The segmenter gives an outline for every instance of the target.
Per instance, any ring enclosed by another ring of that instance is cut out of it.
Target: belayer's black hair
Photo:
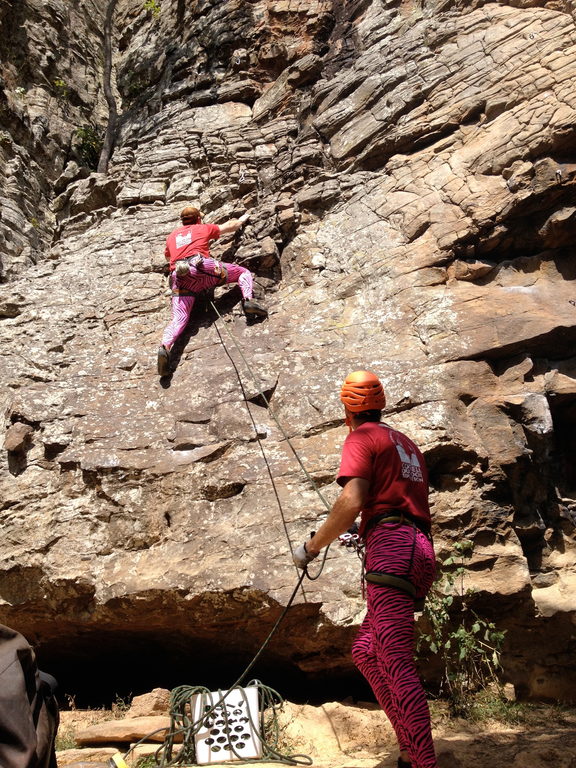
[[[352,414],[354,418],[358,418],[365,421],[374,422],[379,422],[381,419],[381,410],[368,410]]]

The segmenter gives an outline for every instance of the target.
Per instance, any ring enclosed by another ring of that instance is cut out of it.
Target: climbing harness
[[[398,515],[383,514],[373,518],[372,525],[369,526],[368,530],[376,526],[383,524],[390,524],[398,526],[405,525],[411,526],[413,530],[413,536],[411,553],[406,571],[404,575],[392,574],[382,571],[373,570],[364,572],[364,581],[381,586],[393,587],[407,593],[414,599],[416,595],[416,590],[409,577],[413,562],[415,548],[416,544],[417,528],[411,521],[402,514]]]
[[[228,279],[228,271],[222,262],[214,260],[214,271],[207,271],[204,267],[204,261],[205,257],[201,254],[197,253],[190,257],[176,261],[176,271],[179,264],[184,264],[188,266],[194,267],[197,271],[218,279],[218,283],[213,287],[225,285]],[[203,291],[195,291],[184,288],[177,288],[173,287],[173,275],[169,275],[169,283],[171,287],[172,295],[177,296],[197,296]]]
[[[404,575],[393,574],[377,570],[365,571],[365,545],[358,535],[356,523],[347,533],[342,534],[339,538],[340,543],[345,546],[354,548],[362,563],[362,593],[365,598],[365,581],[380,586],[391,587],[407,593],[414,599],[415,611],[422,611],[424,604],[424,599],[416,599],[416,589],[409,577],[413,562],[418,526],[402,513],[398,515],[390,514],[378,515],[370,520],[366,529],[365,535],[376,526],[382,524],[408,525],[413,528],[413,537],[411,553],[407,569]]]
[[[201,254],[197,253],[187,259],[189,265],[195,267],[200,272],[219,278],[219,282],[218,285],[225,285],[228,277],[228,272],[223,263],[213,259],[215,269],[214,273],[207,271],[204,267],[204,263],[205,257]]]

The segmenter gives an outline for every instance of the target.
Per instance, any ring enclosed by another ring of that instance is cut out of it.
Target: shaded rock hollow
[[[23,632],[71,690],[89,684],[140,690],[209,676],[220,686],[257,650],[290,595],[296,580],[287,538],[297,545],[325,514],[260,393],[265,393],[276,416],[327,501],[336,497],[334,478],[345,432],[337,392],[347,371],[366,366],[382,375],[388,395],[387,420],[415,437],[430,465],[436,548],[441,555],[463,537],[475,541],[471,581],[479,608],[507,630],[504,670],[522,696],[573,699],[574,681],[575,370],[574,238],[575,10],[572,2],[439,2],[162,1],[117,0],[114,11],[112,85],[120,115],[107,175],[86,167],[87,137],[104,132],[108,112],[102,88],[105,0],[26,2],[0,5],[4,46],[0,115],[1,250],[0,329],[5,352],[0,362],[5,429],[1,490],[0,620]],[[218,242],[213,253],[249,265],[271,314],[267,322],[246,326],[235,289],[219,292],[214,305],[199,301],[168,387],[160,386],[154,369],[156,346],[168,317],[163,242],[187,202],[199,203],[207,220],[218,222],[250,209],[251,219],[243,234]],[[298,683],[306,679],[347,690],[357,685],[348,646],[363,613],[357,561],[332,547],[324,577],[305,588],[262,662],[261,672]],[[271,487],[260,445],[275,477],[284,520]],[[244,403],[235,365],[251,400]]]

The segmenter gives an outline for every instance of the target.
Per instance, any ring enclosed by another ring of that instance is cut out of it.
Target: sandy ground
[[[460,719],[450,719],[441,708],[433,707],[433,730],[440,768],[570,768],[576,768],[576,710],[542,705],[528,707],[520,724],[508,725],[492,720],[476,723]],[[318,707],[288,704],[283,724],[282,742],[283,752],[308,754],[317,768],[396,768],[397,753],[390,727],[380,711],[371,706],[352,706],[336,702]],[[113,750],[112,745],[103,750],[65,750],[58,753],[58,768],[104,768]],[[61,712],[60,740],[66,747],[75,733],[86,725],[110,719],[111,713],[100,710],[82,711]],[[278,766],[278,763],[258,763],[262,768]],[[115,720],[124,714],[115,712]]]

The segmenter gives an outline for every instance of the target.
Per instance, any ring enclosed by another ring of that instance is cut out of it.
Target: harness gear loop
[[[379,571],[369,571],[364,574],[364,580],[368,582],[382,586],[389,586],[408,593],[414,598],[416,595],[416,590],[414,586],[407,578]]]
[[[214,260],[214,271],[209,271],[204,268],[204,263],[205,257],[198,253],[182,261],[182,263],[187,263],[189,267],[193,267],[199,272],[215,277],[218,281],[214,287],[221,286],[227,284],[228,276],[228,271],[222,262]],[[189,289],[182,288],[182,289],[172,287],[172,275],[170,275],[170,284],[173,296],[197,296],[203,291],[193,291]]]

